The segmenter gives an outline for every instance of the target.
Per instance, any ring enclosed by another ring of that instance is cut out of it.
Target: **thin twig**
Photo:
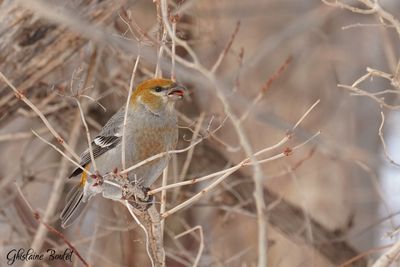
[[[167,33],[165,29],[163,27],[162,34],[162,39],[159,41],[164,45],[160,45],[157,56],[157,61],[156,68],[154,76],[155,78],[159,78],[162,77],[162,72],[160,66],[160,62],[163,56],[164,48],[166,43]]]
[[[292,134],[295,130],[300,124],[310,113],[318,104],[321,100],[317,100],[300,118],[288,132],[281,140],[274,145],[263,149],[255,153],[255,156],[259,156],[267,152],[275,149],[282,146],[284,144],[290,139]],[[165,189],[165,190],[186,185],[190,185],[196,183],[210,179],[214,177],[219,176],[234,169],[237,165],[230,168],[213,173],[199,178],[195,178],[188,181],[179,182],[177,183],[154,189],[148,192],[150,195],[158,193]],[[298,146],[302,146],[304,145],[316,137],[319,133],[318,133],[307,140]],[[279,154],[278,153],[277,157],[282,157],[286,155],[283,152]],[[296,147],[292,150],[295,150],[299,147]],[[245,161],[249,159],[245,159]],[[272,158],[275,159],[277,158]]]
[[[195,146],[191,147],[187,153],[187,156],[184,163],[179,176],[179,181],[182,181],[186,175],[190,165],[194,150]],[[197,137],[201,128],[202,124],[204,120],[205,114],[206,113],[202,112],[199,117],[197,124],[194,131],[192,135],[191,144],[190,142],[191,146],[197,139]]]
[[[152,156],[148,158],[147,159],[135,164],[136,165],[131,166],[128,168],[118,173],[121,174],[121,175],[129,172],[143,165],[147,164],[147,163],[170,154],[181,153],[185,152],[189,150],[193,147],[200,143],[203,139],[204,138],[201,138],[197,140],[197,141],[183,149],[166,151],[167,152],[162,152],[158,154]]]
[[[172,53],[171,58],[171,80],[176,81],[175,70],[176,58],[175,60],[176,54],[176,42],[175,38],[172,38],[172,42],[171,49]],[[176,29],[177,25],[178,17],[176,14],[174,17],[173,15],[171,20],[172,24],[172,28],[173,34],[175,37],[176,33]]]
[[[224,108],[224,111],[231,121],[239,138],[240,144],[247,156],[253,163],[253,179],[255,184],[254,195],[258,218],[257,223],[258,221],[258,267],[267,267],[267,230],[264,212],[265,211],[263,186],[262,182],[263,178],[263,171],[253,155],[253,151],[249,140],[242,126],[238,117],[233,112],[214,74],[201,65],[192,49],[186,43],[175,36],[167,19],[167,4],[166,0],[161,0],[161,7],[164,24],[165,29],[166,28],[171,39],[176,39],[177,44],[183,46],[190,55],[194,61],[190,62],[179,57],[177,57],[177,61],[186,66],[195,69],[205,76],[209,80],[216,90],[217,96],[221,102]]]
[[[12,141],[16,141],[32,137],[33,135],[34,134],[30,131],[28,132],[19,132],[6,134],[0,135],[0,142]],[[38,134],[42,134],[48,132],[48,130],[46,127],[42,127],[42,128],[35,130]]]
[[[122,153],[121,157],[122,165],[122,169],[125,170],[126,166],[126,139],[125,133],[127,122],[128,112],[131,99],[135,76],[139,62],[140,58],[140,54],[139,54],[136,59],[132,72],[129,87],[128,94],[125,107],[124,119],[123,123],[122,136]]]
[[[168,155],[186,152],[187,151],[201,142],[209,136],[219,130],[222,126],[222,123],[220,126],[215,129],[206,136],[204,136],[195,141],[185,148],[177,150],[172,150],[159,153],[148,158],[140,162],[139,162],[132,166],[118,173],[122,175],[131,171],[135,169],[152,161],[165,156]]]
[[[378,251],[389,248],[395,244],[390,244],[388,245],[382,246],[378,248],[375,248],[371,249],[359,254],[356,256],[348,260],[339,266],[340,267],[347,267],[352,266],[354,262],[359,260],[369,255],[377,252]]]
[[[386,158],[389,162],[390,163],[397,167],[400,167],[400,164],[394,161],[389,154],[388,150],[387,149],[386,143],[384,139],[383,132],[383,128],[385,121],[385,117],[383,112],[382,111],[380,112],[381,116],[381,123],[378,132],[379,137],[381,141],[384,153]]]
[[[75,253],[85,266],[89,266],[79,253],[65,237],[64,235],[46,223],[53,217],[53,216],[58,204],[59,200],[62,195],[62,190],[66,180],[65,179],[67,168],[67,160],[74,161],[64,154],[61,163],[60,169],[57,178],[54,183],[51,195],[48,202],[43,219],[41,219],[38,213],[34,212],[36,214],[35,218],[41,223],[35,234],[31,247],[31,248],[38,252],[41,248],[48,231],[52,232],[59,236]],[[69,141],[72,146],[76,146],[78,139],[80,127],[79,126],[79,113],[77,113],[74,120],[70,135],[70,139]],[[24,267],[32,266],[35,261],[25,261]],[[20,189],[21,196],[25,199],[26,203],[28,203],[24,197]],[[42,140],[51,145],[52,145],[43,139]],[[30,205],[28,205],[31,209],[33,211]],[[17,186],[18,190],[20,188]]]
[[[17,98],[21,100],[31,108],[41,119],[46,126],[56,139],[58,143],[59,143],[77,160],[79,160],[79,156],[77,155],[57,132],[51,125],[49,122],[40,110],[28,99],[22,93],[18,91],[12,83],[6,78],[2,72],[0,72],[0,78],[2,78],[6,83],[14,92]]]
[[[257,96],[253,100],[252,102],[240,118],[240,121],[243,121],[247,118],[251,111],[254,107],[262,98],[271,86],[272,83],[279,78],[282,74],[287,68],[291,62],[293,57],[289,56],[285,61],[272,75],[264,84],[261,89]]]
[[[215,63],[211,69],[211,73],[215,73],[230,49],[237,34],[239,30],[240,26],[240,21],[238,21],[229,41],[226,46],[220,54],[218,58]]]
[[[376,8],[365,9],[357,8],[347,4],[341,2],[337,0],[331,1],[325,0],[321,0],[327,5],[342,8],[346,9],[355,13],[364,14],[372,14],[376,13]]]
[[[81,170],[89,175],[92,175],[92,173],[83,167],[77,162],[72,159],[57,147],[53,144],[48,141],[39,135],[39,134],[32,130],[33,135],[34,135],[40,139],[42,141],[50,146],[55,150],[61,154],[61,155],[67,159],[76,166],[76,167],[81,169]]]
[[[168,20],[168,8],[167,1],[165,0],[157,0],[160,1],[162,18],[165,27],[171,39],[175,39],[176,44],[184,48],[190,56],[192,58],[192,62],[191,63],[184,59],[180,57],[176,57],[176,59],[180,61],[183,64],[187,63],[188,65],[189,66],[198,65],[199,61],[196,54],[190,46],[184,41],[176,37],[173,32]],[[168,48],[166,51],[170,54],[170,50]]]
[[[272,83],[282,75],[282,74],[287,68],[292,61],[292,57],[290,55],[285,61],[268,79],[263,85],[261,88],[260,92],[258,94],[253,100],[249,106],[240,118],[240,121],[244,121],[249,115],[251,111],[254,107],[260,101],[271,86]]]
[[[204,241],[203,228],[199,225],[196,226],[188,230],[177,235],[174,237],[177,239],[183,236],[196,230],[199,230],[200,239],[199,243],[199,247],[198,252],[192,266],[195,267],[197,267],[199,263],[202,253],[204,249]]]
[[[341,29],[343,30],[354,29],[352,28],[367,27],[379,27],[390,28],[394,28],[394,26],[393,25],[389,25],[384,23],[367,24],[363,23],[355,23],[353,24],[347,25],[342,27]]]
[[[229,171],[224,174],[210,184],[207,188],[202,190],[187,200],[165,212],[160,216],[163,218],[165,218],[186,207],[197,201],[199,199],[209,191],[218,185],[227,177],[239,169],[244,165],[244,164],[243,160],[241,163],[237,165]]]
[[[82,107],[78,99],[76,99],[81,118],[84,125],[87,139],[89,149],[89,153],[91,160],[92,165],[95,173],[97,173],[97,167],[94,156],[92,146],[92,142],[91,140],[89,128],[86,122],[86,121]]]
[[[143,230],[145,234],[146,238],[146,251],[149,257],[151,264],[152,267],[155,267],[154,261],[150,251],[149,236],[148,232],[146,228],[140,221],[135,214],[131,205],[128,200],[123,200],[125,201],[121,201],[127,208],[129,212],[136,222]]]
[[[386,103],[383,98],[380,98],[376,96],[377,95],[365,91],[359,88],[351,86],[346,85],[338,84],[338,87],[347,89],[359,95],[366,96],[372,99],[382,106],[388,109],[392,110],[396,110],[400,109],[400,105],[391,105]]]
[[[371,266],[373,267],[388,267],[399,257],[400,253],[400,240],[393,245],[391,247],[387,252],[380,256],[376,262]]]
[[[166,209],[167,197],[167,192],[166,190],[162,190],[161,193],[161,197],[160,202],[161,200],[160,209],[160,214],[164,213]],[[162,177],[162,187],[164,187],[167,185],[168,175],[168,164],[167,167],[164,169]],[[164,229],[165,221],[163,218],[161,221],[161,233],[164,234]]]
[[[251,161],[247,158],[242,161],[236,165],[230,168],[199,178],[174,184],[168,185],[166,187],[160,188],[155,189],[148,192],[148,194],[154,194],[159,192],[165,189],[165,190],[176,187],[193,184],[197,182],[204,181],[217,176],[222,175],[222,176],[209,185],[209,186],[182,203],[161,215],[162,217],[166,217],[187,206],[192,204],[195,201],[200,198],[206,193],[215,187],[220,183],[227,177],[235,172],[244,166],[250,166],[255,163]],[[319,130],[318,132],[305,141],[296,146],[292,148],[286,148],[285,151],[265,159],[257,160],[258,165],[269,162],[292,155],[294,151],[295,151],[306,145],[320,134]],[[264,151],[262,150],[255,153],[255,155],[260,154]]]

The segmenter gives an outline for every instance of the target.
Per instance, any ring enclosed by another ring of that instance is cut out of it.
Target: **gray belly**
[[[135,142],[129,142],[131,145],[126,145],[126,154],[125,156],[126,168],[130,167],[150,157],[166,151],[174,149],[176,143],[177,135],[176,131],[171,130],[170,132],[150,135],[136,135],[134,138]],[[135,182],[135,181],[144,186],[149,187],[154,183],[161,174],[167,165],[169,157],[170,156],[166,155],[164,157],[158,158],[143,165],[129,172],[128,177],[130,181]],[[113,149],[99,156],[96,160],[96,164],[99,171],[103,175],[116,169],[121,172],[122,168],[122,155],[121,151],[122,147],[120,143]],[[135,144],[140,144],[139,146]]]

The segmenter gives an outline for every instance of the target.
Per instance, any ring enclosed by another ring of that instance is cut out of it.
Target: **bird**
[[[177,113],[174,106],[175,101],[184,97],[187,88],[171,80],[158,78],[146,80],[137,85],[129,100],[125,130],[125,166],[129,167],[154,155],[175,149],[178,139]],[[124,125],[125,105],[109,119],[100,132],[91,142],[92,150],[98,173],[102,175],[113,171],[122,169],[122,137]],[[95,171],[92,165],[89,147],[81,154],[79,165],[83,168],[76,168],[68,178],[80,175],[80,182],[67,194],[65,206],[60,215],[61,225],[64,229],[71,225],[80,215],[92,196],[88,195],[90,184],[87,173],[81,169],[84,168],[92,173]],[[167,165],[169,158],[168,152],[165,156],[149,162],[135,169],[128,173],[129,183],[135,183],[144,188],[150,187],[161,174]]]

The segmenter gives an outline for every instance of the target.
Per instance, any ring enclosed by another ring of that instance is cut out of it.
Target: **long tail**
[[[75,186],[74,186],[68,194],[66,198],[66,202],[67,202],[62,212],[61,213],[60,217],[62,224],[60,225],[64,228],[65,228],[69,226],[77,219],[84,209],[86,207],[87,203],[82,201],[83,197],[83,187],[79,184]]]

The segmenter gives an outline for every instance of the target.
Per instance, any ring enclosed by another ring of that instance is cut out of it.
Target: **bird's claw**
[[[139,185],[133,184],[130,188],[126,188],[124,195],[123,193],[123,198],[129,200],[130,204],[136,209],[141,211],[145,211],[151,207],[153,205],[154,199],[153,195],[149,195],[150,188]]]
[[[104,181],[104,179],[101,174],[97,171],[96,172],[96,173],[89,176],[95,181],[92,185],[92,186],[96,187],[94,186],[99,186],[103,185]]]
[[[145,211],[150,208],[153,204],[154,199],[153,195],[149,195],[148,192],[150,191],[150,187],[138,186],[139,188],[142,192],[144,197],[137,196],[133,206],[142,211]]]

